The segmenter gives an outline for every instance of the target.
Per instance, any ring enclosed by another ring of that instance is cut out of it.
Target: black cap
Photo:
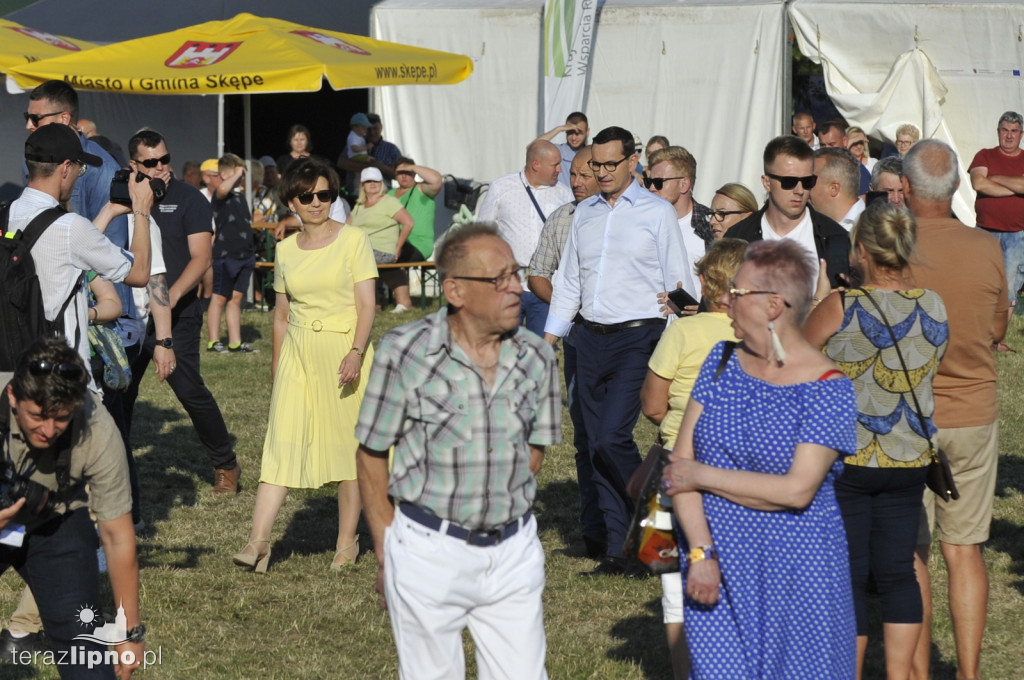
[[[54,123],[37,128],[28,138],[25,144],[25,151],[24,156],[26,160],[47,163],[61,163],[67,160],[83,163],[87,165],[98,167],[102,165],[102,161],[100,157],[84,152],[79,136],[70,126]]]

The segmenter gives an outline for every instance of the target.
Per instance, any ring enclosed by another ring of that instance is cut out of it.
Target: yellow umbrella
[[[9,68],[23,64],[68,54],[73,54],[96,47],[94,44],[32,29],[10,21],[0,19],[0,72],[7,72]]]
[[[155,94],[242,94],[283,92],[319,91],[325,76],[334,89],[407,84],[448,84],[460,82],[473,72],[469,57],[302,26],[291,22],[243,13],[224,21],[214,21],[161,34],[103,46],[90,50],[17,66],[8,70],[8,89],[13,92],[24,91],[50,79],[64,80],[76,88],[124,93]]]

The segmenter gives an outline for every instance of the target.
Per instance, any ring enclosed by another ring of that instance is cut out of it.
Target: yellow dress
[[[337,372],[342,360],[351,350],[357,321],[354,286],[357,282],[378,277],[369,239],[362,230],[344,226],[334,242],[317,250],[301,250],[294,237],[279,243],[276,254],[274,290],[290,297],[288,328],[281,347],[271,400],[268,428],[262,457],[261,482],[293,488],[316,488],[328,483],[356,479],[356,441],[354,432],[373,357],[372,348],[368,345],[363,359],[361,375],[351,383],[339,387]]]

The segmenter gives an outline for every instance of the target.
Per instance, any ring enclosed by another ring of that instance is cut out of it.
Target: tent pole
[[[245,189],[246,203],[252,212],[253,207],[252,160],[251,117],[251,101],[250,94],[246,93],[243,97],[244,121],[244,155],[246,172],[245,177]],[[253,302],[254,298],[254,279],[250,277],[247,293],[247,301]]]
[[[217,101],[217,158],[223,157],[225,144],[224,135],[224,130],[225,106],[223,94],[217,94]]]
[[[791,0],[786,0],[783,4],[782,14],[783,42],[782,49],[781,80],[782,94],[781,101],[782,105],[781,110],[782,121],[780,134],[786,135],[791,133],[791,124],[793,113],[793,80],[792,75],[793,53],[793,29],[790,19],[788,9]]]

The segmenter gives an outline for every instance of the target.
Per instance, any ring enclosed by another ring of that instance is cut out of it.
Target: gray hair
[[[897,139],[901,135],[906,135],[912,138],[912,143],[916,143],[920,140],[921,136],[920,130],[914,124],[906,123],[899,126],[896,131],[896,135]]]
[[[436,262],[436,266],[438,278],[443,281],[451,277],[454,271],[467,255],[467,243],[475,238],[491,236],[501,239],[497,226],[492,223],[472,222],[449,230],[438,247]]]
[[[955,153],[949,145],[934,139],[928,139],[920,142],[912,147],[903,160],[903,173],[912,189],[914,195],[922,199],[933,201],[950,201],[958,185],[958,161]]]
[[[859,191],[860,175],[860,163],[848,149],[824,147],[815,151],[815,159],[822,158],[824,163],[819,174],[839,182],[842,193],[848,197],[856,197]]]
[[[903,173],[903,160],[897,156],[889,156],[878,161],[872,169],[871,174],[870,186],[874,189],[878,186],[882,174],[887,173],[896,175],[897,177],[901,177]]]
[[[1004,122],[1016,124],[1024,129],[1024,118],[1018,113],[1014,111],[1008,111],[1003,113],[996,126]]]

